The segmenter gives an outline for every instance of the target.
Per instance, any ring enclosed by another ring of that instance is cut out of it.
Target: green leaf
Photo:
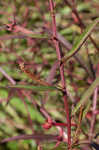
[[[29,37],[34,38],[40,38],[45,39],[49,39],[49,38],[48,34],[38,34],[35,33],[31,34],[27,34]]]
[[[71,50],[67,53],[61,61],[64,62],[65,61],[74,55],[81,47],[91,33],[93,29],[94,29],[97,24],[98,22],[99,24],[99,19],[98,17],[95,21],[94,19],[94,22],[88,26],[85,30],[78,38],[78,39]]]
[[[93,93],[96,87],[99,86],[99,78],[98,76],[89,88],[88,88],[82,96],[80,100],[74,109],[72,113],[73,115],[77,112],[81,105],[84,105],[87,101],[88,103],[88,100]]]
[[[1,86],[1,88],[22,88],[30,90],[37,90],[42,91],[53,90],[57,90],[58,88],[54,86],[40,86],[26,85],[11,85],[9,86]]]

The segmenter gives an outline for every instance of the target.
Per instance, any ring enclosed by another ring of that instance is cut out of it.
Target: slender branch
[[[70,149],[71,145],[71,121],[69,115],[69,108],[67,100],[67,95],[65,83],[64,72],[64,65],[62,64],[60,64],[60,69],[59,67],[60,71],[62,86],[63,90],[64,88],[63,94],[64,104],[66,113],[67,123],[68,137],[68,149]],[[58,60],[60,61],[62,57],[62,52],[60,48],[59,41],[57,39],[57,35],[56,22],[54,10],[54,4],[53,0],[49,0],[50,9],[52,20],[52,26],[53,36],[53,40],[56,50]]]
[[[91,140],[91,139],[93,135],[94,128],[96,119],[96,114],[94,113],[96,110],[97,101],[98,87],[97,87],[94,92],[93,102],[92,115],[91,124],[90,131],[90,135],[89,139]]]
[[[92,117],[91,121],[90,134],[89,139],[91,142],[91,138],[92,140],[94,130],[96,118],[97,112],[96,114],[97,108],[97,102],[98,98],[97,100],[98,96],[98,93],[99,87],[96,87],[94,91],[93,101],[92,112]],[[99,74],[99,63],[97,66],[97,70],[96,75],[97,77]]]
[[[10,82],[14,85],[17,83],[4,71],[0,66],[0,71]]]

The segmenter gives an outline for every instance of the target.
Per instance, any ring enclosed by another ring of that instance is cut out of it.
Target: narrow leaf
[[[26,85],[12,85],[10,86],[0,86],[2,88],[21,88],[31,90],[37,90],[42,91],[53,90],[57,90],[58,88],[54,86],[40,86]]]
[[[28,34],[29,37],[34,38],[35,38],[48,39],[49,39],[49,36],[46,34]]]
[[[83,33],[79,36],[77,41],[72,48],[64,57],[61,61],[64,62],[65,61],[74,55],[81,47],[91,33],[93,29],[94,29],[97,24],[98,22],[99,24],[99,18],[97,18],[94,22],[87,27]]]
[[[82,104],[83,106],[87,101],[88,103],[88,100],[93,93],[95,88],[98,86],[99,86],[99,75],[92,84],[85,92],[82,96],[80,100],[74,109],[72,114],[74,115],[78,110]]]

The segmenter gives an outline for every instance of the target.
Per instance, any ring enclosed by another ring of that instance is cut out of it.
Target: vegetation
[[[0,82],[0,150],[48,150],[52,149],[61,150],[65,150],[90,149],[98,147],[99,137],[98,135],[99,131],[99,99],[99,58],[99,16],[98,14],[99,4],[98,0],[88,1],[90,0],[81,0],[77,1],[73,0],[50,0],[46,1],[42,0],[30,0],[26,1],[22,0],[15,0],[13,1],[8,0],[4,1],[0,1]]]

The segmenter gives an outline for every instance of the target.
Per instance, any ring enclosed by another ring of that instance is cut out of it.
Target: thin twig
[[[89,139],[91,140],[93,136],[93,133],[96,119],[96,114],[94,113],[96,110],[97,101],[98,87],[94,90],[93,104],[92,111],[92,117],[91,121],[90,134]]]
[[[68,137],[68,149],[70,149],[71,145],[71,121],[69,115],[69,108],[67,100],[67,95],[65,83],[64,72],[64,66],[65,65],[61,64],[59,69],[60,69],[61,80],[62,84],[62,88],[64,89],[63,96],[65,109],[66,113],[67,123]],[[52,26],[53,36],[53,40],[56,50],[58,60],[60,61],[62,57],[62,52],[60,48],[59,41],[55,39],[57,39],[57,35],[56,22],[54,10],[54,4],[53,0],[49,0],[50,12],[51,12],[52,22]]]
[[[14,85],[17,83],[4,71],[0,66],[0,71],[10,82]]]

